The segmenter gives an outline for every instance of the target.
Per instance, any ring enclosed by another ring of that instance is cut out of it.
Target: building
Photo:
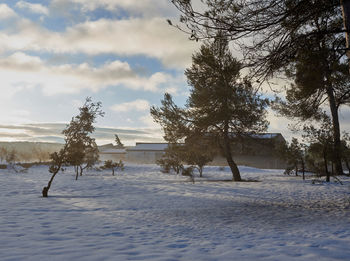
[[[285,168],[285,162],[278,157],[278,146],[286,142],[282,135],[279,133],[266,133],[262,134],[256,134],[239,138],[233,138],[232,149],[233,160],[239,165],[243,165],[248,166],[265,169],[280,169]],[[165,154],[165,151],[168,146],[168,143],[136,143],[136,146],[125,149],[116,149],[112,144],[112,147],[105,145],[104,149],[100,149],[100,160],[110,160],[117,161],[122,160],[126,162],[144,164],[153,164]],[[217,155],[209,165],[214,165],[223,166],[227,165],[226,158],[219,153]],[[219,151],[218,149],[213,147],[213,150]]]
[[[117,148],[112,144],[105,144],[107,145],[99,146],[99,160],[103,162],[109,160],[111,160],[115,162],[119,162],[119,160],[126,161],[127,159],[127,154],[126,149],[121,149]]]
[[[286,143],[284,137],[279,133],[265,133],[263,134],[256,134],[235,139],[231,147],[232,151],[233,158],[236,164],[264,169],[282,169],[286,167],[285,161],[279,157],[279,149],[281,145]],[[226,158],[222,155],[217,155],[214,159],[211,164],[214,165],[227,165]]]
[[[137,163],[152,164],[154,163],[163,156],[168,145],[167,143],[136,143],[136,146],[127,149],[127,161],[130,162]]]

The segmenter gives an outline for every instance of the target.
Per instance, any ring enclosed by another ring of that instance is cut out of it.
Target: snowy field
[[[303,181],[300,177],[284,176],[282,170],[263,170],[241,167],[242,177],[246,179],[256,179],[261,182],[243,182],[239,183],[212,181],[232,178],[227,167],[223,172],[217,167],[205,167],[203,179],[197,177],[194,185],[185,177],[161,173],[157,165],[126,165],[125,171],[114,176],[108,171],[89,171],[76,182],[72,169],[57,175],[49,192],[49,198],[41,198],[42,187],[47,185],[50,175],[46,167],[42,166],[30,168],[28,173],[17,173],[0,169],[0,260],[185,260],[350,260],[350,179],[342,177],[343,185],[333,182],[329,184],[312,184],[310,179]]]

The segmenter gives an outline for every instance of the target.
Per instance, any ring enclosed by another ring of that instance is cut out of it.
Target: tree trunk
[[[344,160],[349,173],[350,175],[350,169],[349,162],[347,158],[344,159]]]
[[[203,166],[202,166],[198,168],[200,176],[201,178],[202,176],[203,170]]]
[[[333,140],[333,144],[335,169],[336,175],[342,175],[343,173],[342,165],[341,160],[341,150],[340,127],[338,114],[338,110],[335,99],[333,89],[328,80],[327,94],[331,112],[332,120],[332,124],[334,135]]]
[[[114,176],[115,175],[113,166],[112,168],[112,175]]]
[[[83,166],[79,166],[80,170],[80,176],[82,176],[84,168],[81,167]]]
[[[79,170],[78,171],[78,166],[75,167],[76,173],[76,180],[78,180]]]
[[[56,175],[61,169],[61,165],[56,169],[59,169],[55,172],[54,172],[49,181],[47,186],[43,188],[42,192],[42,196],[44,197],[48,197],[48,192],[51,186],[53,180]]]
[[[295,165],[295,176],[298,176],[298,167],[299,166]]]
[[[324,161],[324,165],[326,174],[326,182],[330,182],[330,177],[327,164],[327,158],[325,150],[323,152]]]
[[[303,159],[301,163],[302,163],[302,175],[304,181],[305,179],[305,163]]]
[[[239,170],[235,162],[233,161],[232,156],[228,131],[229,130],[225,130],[224,137],[224,144],[225,156],[228,164],[230,168],[233,175],[233,181],[241,181],[240,171]]]

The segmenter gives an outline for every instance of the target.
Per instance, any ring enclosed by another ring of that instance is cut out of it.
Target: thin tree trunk
[[[326,175],[326,182],[330,182],[330,177],[327,164],[327,158],[325,150],[324,152],[323,150],[324,164]]]
[[[80,176],[82,176],[84,168],[83,169],[80,165],[79,167],[80,169]]]
[[[115,175],[113,166],[112,168],[112,175],[114,176]]]
[[[79,170],[78,171],[78,167],[77,165],[75,169],[76,171],[76,180],[78,180]]]
[[[305,179],[305,163],[303,159],[302,161],[302,175],[304,181]]]
[[[298,176],[298,167],[299,166],[295,165],[295,175]]]
[[[332,119],[332,124],[334,136],[333,139],[334,161],[335,165],[335,169],[336,175],[342,175],[343,173],[342,165],[341,160],[341,151],[340,126],[339,121],[338,110],[335,99],[333,89],[328,80],[328,84],[327,91],[328,99],[330,107]]]
[[[224,140],[224,147],[226,159],[229,166],[233,175],[233,181],[241,181],[240,171],[239,170],[235,162],[233,161],[232,156],[230,144],[230,141],[228,135],[228,128],[226,129],[225,127]]]
[[[54,178],[59,171],[61,170],[62,163],[61,161],[57,168],[57,171],[54,172],[49,181],[47,186],[43,188],[42,192],[42,196],[44,197],[48,197],[48,192],[50,188]]]
[[[60,168],[57,168],[59,169],[55,172],[54,172],[49,181],[47,186],[43,188],[42,192],[42,196],[44,197],[48,197],[48,192],[51,186],[53,180],[56,175],[60,170]]]
[[[47,186],[43,188],[42,193],[43,197],[48,197],[48,192],[50,188],[54,178],[59,171],[60,171],[62,166],[64,162],[64,155],[67,148],[67,144],[65,144],[64,148],[58,153],[59,157],[58,165],[55,172],[54,172],[49,181]]]

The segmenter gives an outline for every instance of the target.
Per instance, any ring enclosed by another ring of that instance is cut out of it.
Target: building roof
[[[168,147],[168,143],[136,143],[136,146],[131,148],[126,149],[129,151],[163,151]]]

